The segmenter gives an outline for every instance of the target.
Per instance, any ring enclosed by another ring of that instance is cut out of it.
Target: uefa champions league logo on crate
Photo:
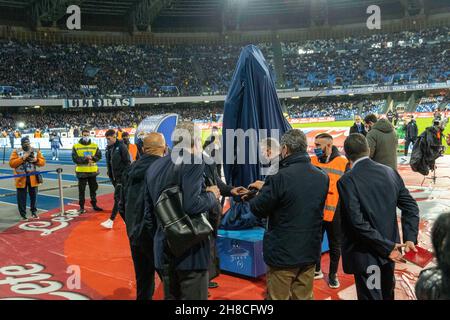
[[[235,240],[231,243],[232,248],[228,251],[230,254],[232,264],[233,263],[235,263],[238,268],[243,269],[244,265],[244,261],[249,257],[249,251],[245,249],[240,247],[239,241]]]

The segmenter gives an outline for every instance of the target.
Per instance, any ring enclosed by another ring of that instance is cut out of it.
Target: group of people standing
[[[143,155],[126,170],[122,176],[123,197],[119,200],[129,236],[137,283],[137,298],[150,299],[153,295],[155,273],[162,279],[166,299],[207,299],[211,266],[213,259],[211,237],[196,244],[181,256],[174,255],[168,244],[164,227],[156,216],[155,207],[163,190],[175,181],[180,187],[183,197],[183,209],[187,215],[194,217],[205,212],[212,215],[220,206],[220,195],[233,195],[249,202],[252,213],[259,218],[267,218],[267,224],[263,245],[264,259],[268,267],[267,275],[267,299],[312,299],[314,279],[323,277],[320,264],[323,233],[327,230],[330,246],[330,269],[328,277],[329,286],[336,289],[340,286],[337,271],[342,251],[344,272],[354,274],[358,299],[393,299],[395,282],[394,273],[394,263],[402,258],[403,250],[416,250],[419,216],[418,205],[410,195],[396,169],[373,160],[377,153],[370,150],[368,139],[361,134],[352,134],[346,139],[344,147],[347,159],[342,156],[334,145],[332,136],[325,134],[318,135],[315,140],[315,155],[310,157],[307,152],[307,139],[302,131],[294,129],[285,133],[279,143],[279,171],[267,176],[266,180],[253,183],[249,187],[257,189],[256,195],[250,198],[248,188],[220,185],[216,167],[208,174],[211,167],[205,164],[201,142],[192,137],[188,142],[189,147],[183,149],[184,156],[191,160],[178,166],[168,150],[163,136],[153,132],[143,139]],[[374,266],[380,270],[380,287],[367,286]],[[176,130],[186,130],[193,133],[195,125],[183,122],[178,124]],[[402,212],[402,239],[398,230],[396,210],[398,206]],[[382,150],[385,140],[375,135],[372,143]],[[377,122],[382,120],[367,121],[370,132]],[[174,149],[182,140],[173,141]]]
[[[180,122],[174,131],[188,132],[190,136],[174,134],[173,148],[183,145],[180,164],[173,156],[162,134],[152,133],[143,136],[140,149],[130,143],[128,134],[124,132],[120,140],[114,130],[108,130],[105,135],[108,143],[106,151],[107,173],[114,187],[114,206],[111,217],[101,225],[110,229],[118,212],[125,223],[135,270],[138,300],[152,299],[155,287],[155,275],[158,274],[163,283],[165,299],[207,299],[212,280],[218,273],[217,250],[214,245],[222,212],[220,197],[232,196],[248,202],[253,214],[267,221],[263,244],[264,259],[267,267],[267,299],[313,299],[314,279],[324,278],[321,266],[321,248],[324,232],[328,234],[330,261],[328,284],[331,288],[339,288],[338,267],[341,256],[345,273],[354,275],[358,299],[371,300],[394,299],[395,278],[394,274],[395,262],[401,261],[404,251],[416,250],[419,221],[419,209],[397,171],[396,151],[397,141],[392,125],[388,120],[369,115],[364,118],[365,126],[358,117],[353,130],[344,143],[345,157],[340,154],[330,134],[322,133],[315,137],[314,156],[307,154],[307,138],[301,130],[291,129],[282,136],[280,141],[274,141],[265,149],[269,158],[277,162],[278,170],[269,173],[264,181],[257,181],[246,187],[228,186],[221,180],[217,165],[206,165],[201,139],[195,136],[193,122]],[[157,217],[155,208],[163,191],[172,184],[178,185],[182,195],[182,209],[187,216],[194,217],[206,213],[213,230],[208,238],[199,241],[180,256],[175,254],[168,243],[164,225]],[[96,200],[98,168],[101,153],[98,147],[89,137],[89,131],[83,130],[81,139],[73,148],[72,155],[79,181],[79,196],[80,214],[85,212],[85,188],[89,185],[92,209],[102,211]],[[9,163],[19,173],[31,166],[41,166],[46,163],[39,151],[35,152],[24,137],[21,149],[13,152]],[[37,181],[27,176],[18,187],[33,188]],[[401,210],[401,236],[400,236],[396,208]],[[369,280],[375,274],[379,285],[371,286]],[[251,189],[257,190],[250,197]]]

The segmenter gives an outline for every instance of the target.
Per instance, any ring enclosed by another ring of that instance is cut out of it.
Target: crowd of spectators
[[[329,117],[334,117],[339,120],[348,119],[353,118],[353,115],[359,113],[357,103],[347,102],[331,102],[326,101],[322,102],[311,103],[297,104],[291,104],[286,107],[287,111],[291,118],[306,118]]]
[[[427,97],[421,98],[417,106],[416,111],[417,112],[433,112],[437,110],[440,106],[442,104],[444,104],[444,108],[442,109],[447,109],[448,105],[449,104],[446,105],[445,103],[446,97],[442,96],[437,96],[439,97]]]
[[[80,110],[47,110],[43,112],[29,111],[31,112],[4,112],[0,114],[0,129],[3,131],[14,130],[21,124],[20,130],[30,130],[39,129],[45,132],[51,129],[67,129],[76,127],[80,128],[99,129],[135,127],[147,116],[169,113],[174,113],[178,114],[181,120],[202,122],[203,121],[217,121],[223,111],[222,107],[214,106],[169,106],[152,106],[151,108],[127,110],[102,110],[98,109]]]
[[[105,45],[69,44],[4,41],[0,43],[0,96],[7,97],[18,95],[36,97],[96,97],[115,94],[156,97],[164,96],[226,94],[241,50],[242,44],[216,45]],[[411,81],[424,82],[443,81],[449,79],[450,72],[449,27],[415,32],[385,33],[365,37],[281,43],[281,54],[275,55],[271,42],[258,44],[273,72],[276,59],[284,64],[284,74],[277,77],[285,81],[278,81],[283,88],[312,88],[342,85],[407,83]]]
[[[98,108],[72,109],[45,108],[39,109],[31,109],[19,111],[1,111],[0,116],[0,129],[5,131],[18,129],[25,130],[32,130],[39,129],[45,132],[51,129],[67,129],[75,127],[94,129],[104,129],[122,127],[135,127],[147,116],[169,113],[177,113],[181,120],[200,122],[213,122],[220,121],[223,113],[223,105],[209,104],[175,105],[154,105],[146,107],[135,107],[130,109]],[[308,102],[291,100],[284,102],[282,107],[287,113],[290,118],[304,118],[333,117],[337,120],[344,120],[353,119],[355,114],[363,115],[374,113],[378,114],[383,113],[386,105],[386,100],[361,100],[355,99],[351,101],[328,100],[330,99]]]
[[[384,34],[378,34],[364,37],[352,38],[308,41],[304,43],[291,42],[283,44],[282,48],[285,70],[286,88],[295,88],[308,87],[312,88],[323,87],[377,84],[381,85],[390,84],[402,84],[412,82],[426,83],[450,79],[450,52],[447,47],[450,40],[450,27],[441,27],[443,28],[424,30],[419,32],[404,32]]]
[[[386,104],[386,100],[369,100],[365,99],[367,100],[362,101],[361,111],[361,115],[364,116],[370,114],[379,114],[383,112],[385,108]]]

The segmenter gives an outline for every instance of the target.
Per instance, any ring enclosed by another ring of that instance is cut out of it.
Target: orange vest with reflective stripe
[[[137,155],[138,151],[137,146],[134,144],[129,144],[128,146],[128,150],[130,154],[132,162],[136,160]]]
[[[311,156],[311,160],[312,164],[322,169],[326,172],[329,177],[329,188],[324,210],[324,221],[330,222],[333,221],[335,211],[339,200],[339,196],[337,188],[337,182],[344,174],[347,166],[348,160],[341,156],[336,157],[331,161],[327,163],[319,163],[317,156]]]

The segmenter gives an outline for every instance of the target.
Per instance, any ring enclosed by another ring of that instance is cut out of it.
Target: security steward
[[[84,205],[85,205],[85,193],[86,185],[89,184],[90,196],[92,207],[95,211],[102,211],[104,210],[97,205],[96,192],[98,189],[98,184],[96,178],[99,174],[99,170],[97,162],[101,160],[101,152],[97,144],[91,141],[89,130],[82,130],[82,137],[77,144],[74,145],[72,151],[72,159],[76,166],[76,175],[78,179],[79,201],[79,207],[80,205],[79,213],[82,214],[86,212]]]
[[[137,145],[130,142],[130,137],[129,133],[125,131],[125,132],[122,133],[122,140],[123,142],[126,146],[128,150],[130,155],[130,159],[131,163],[132,163],[138,159],[140,154],[139,154]]]
[[[36,172],[36,168],[44,166],[46,162],[41,152],[31,147],[29,137],[25,137],[21,139],[21,148],[13,150],[12,154],[11,154],[9,163],[10,167],[14,169],[14,174],[28,174]],[[18,209],[22,220],[27,221],[26,215],[27,193],[28,191],[30,198],[30,206],[32,218],[38,219],[36,202],[37,202],[38,185],[42,182],[40,175],[31,175],[27,176],[15,178],[15,183],[17,190],[17,199]]]
[[[345,157],[341,156],[338,150],[333,144],[333,137],[327,133],[321,133],[315,137],[315,155],[311,157],[311,163],[316,166],[324,170],[327,174],[329,178],[329,188],[324,210],[324,218],[322,232],[322,238],[324,232],[327,232],[328,241],[330,249],[329,287],[334,288],[339,288],[340,284],[337,275],[338,266],[341,253],[341,220],[338,207],[339,197],[337,189],[337,182],[340,178],[348,169],[348,161]],[[316,264],[315,279],[319,279],[323,278],[323,274],[321,270],[321,262],[319,258]]]

